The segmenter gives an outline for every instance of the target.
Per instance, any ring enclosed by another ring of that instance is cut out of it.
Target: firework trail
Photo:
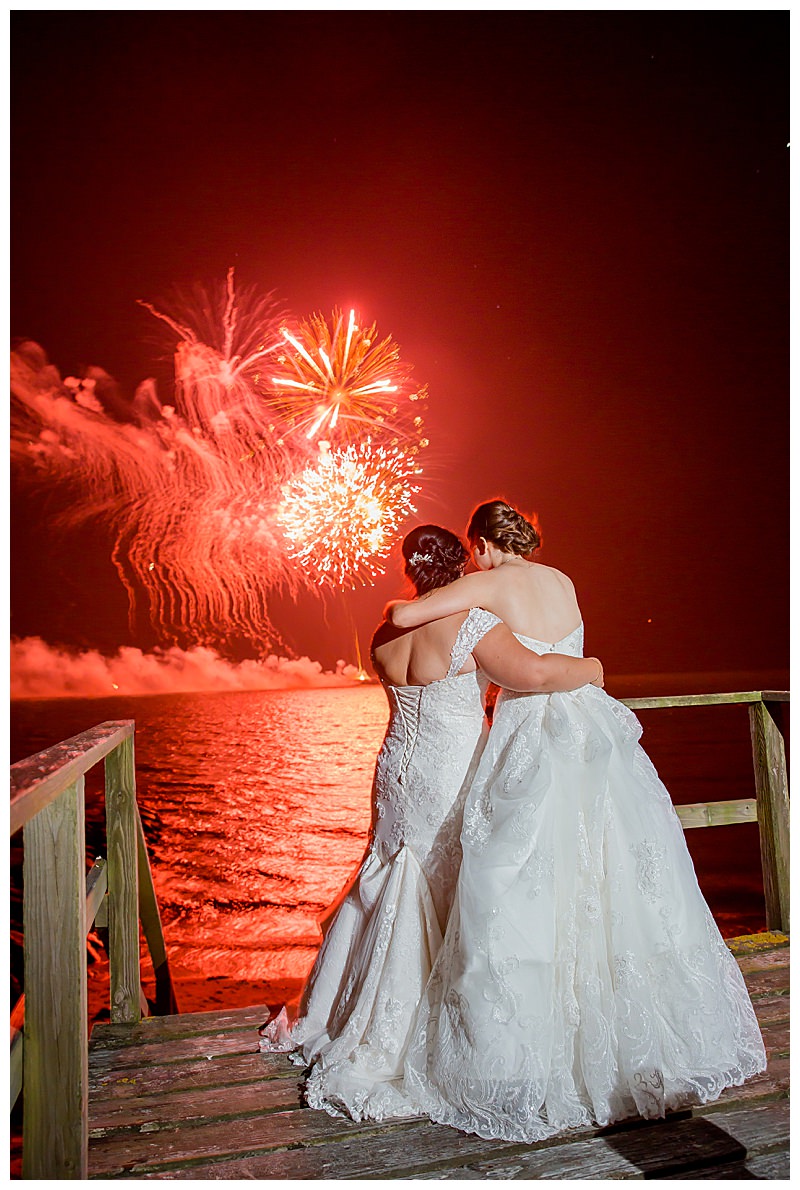
[[[102,368],[89,368],[84,378],[62,378],[35,343],[25,343],[12,354],[12,459],[38,487],[60,486],[65,498],[54,528],[76,529],[95,519],[111,528],[113,561],[128,593],[132,631],[142,592],[152,624],[173,644],[211,645],[242,637],[263,653],[278,637],[268,611],[272,594],[368,582],[377,573],[402,520],[412,512],[422,438],[423,389],[415,390],[390,338],[374,346],[374,327],[364,332],[336,311],[331,329],[319,315],[291,330],[272,299],[235,291],[232,269],[224,285],[164,310],[142,303],[175,334],[174,397],[163,404],[152,379],[142,383],[128,402]],[[313,372],[315,357],[339,382],[337,388],[296,388],[276,381],[302,377],[303,346],[306,368]],[[325,429],[325,444],[313,440]]]
[[[207,643],[239,635],[261,647],[276,635],[268,613],[268,594],[282,588],[295,592],[308,581],[287,556],[274,513],[281,485],[297,465],[280,429],[252,387],[261,362],[281,344],[279,312],[266,300],[251,301],[243,317],[230,273],[223,293],[209,295],[204,307],[210,320],[218,310],[219,338],[207,343],[192,326],[153,309],[180,336],[175,356],[174,402],[161,404],[153,381],[144,381],[125,410],[109,376],[92,368],[86,378],[62,380],[35,344],[27,344],[12,355],[12,454],[17,463],[33,464],[39,484],[65,483],[66,497],[56,528],[77,528],[93,518],[111,526],[112,558],[129,596],[132,624],[137,598],[144,590],[152,622],[173,642]]]

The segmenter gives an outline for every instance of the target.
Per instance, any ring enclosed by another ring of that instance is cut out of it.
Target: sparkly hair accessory
[[[429,563],[433,563],[434,559],[432,555],[428,553],[424,553],[414,552],[408,559],[410,565],[418,565],[423,562]]]

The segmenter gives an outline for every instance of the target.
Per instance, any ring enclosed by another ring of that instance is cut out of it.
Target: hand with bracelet
[[[596,662],[598,669],[597,676],[591,680],[589,684],[600,688],[604,688],[604,672],[602,662],[596,657],[592,656],[586,659]]]

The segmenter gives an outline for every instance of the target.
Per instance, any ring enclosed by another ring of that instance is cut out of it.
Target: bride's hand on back
[[[403,628],[419,626],[403,617],[403,609],[413,607],[427,599],[432,592],[428,592],[414,600],[395,599],[388,602],[385,606],[383,612],[384,619],[395,626]],[[427,622],[422,619],[421,623]]]
[[[591,657],[588,659],[596,662],[599,671],[596,677],[589,683],[602,689],[604,686],[604,674],[602,662],[596,657]]]
[[[385,621],[396,626],[402,626],[395,617],[396,609],[401,609],[415,602],[411,600],[395,599],[387,602],[383,610],[383,616]]]

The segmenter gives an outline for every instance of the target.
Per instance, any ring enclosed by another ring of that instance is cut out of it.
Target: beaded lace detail
[[[458,674],[467,659],[484,635],[494,627],[501,622],[500,618],[482,608],[472,608],[460,627],[451,652],[451,660],[447,675],[448,679]]]

